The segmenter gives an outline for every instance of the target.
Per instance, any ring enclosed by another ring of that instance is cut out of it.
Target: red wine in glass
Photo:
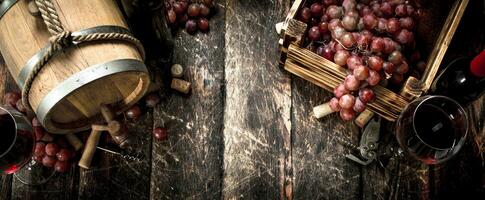
[[[426,164],[438,164],[446,161],[456,155],[464,144],[468,129],[468,125],[467,116],[464,110],[459,103],[445,96],[424,96],[410,103],[404,110],[399,117],[396,124],[396,137],[400,146],[406,153]]]
[[[32,158],[35,144],[35,135],[29,120],[20,112],[10,107],[0,107],[0,173],[5,174],[13,174],[22,183],[30,185],[38,185],[44,183],[54,175],[54,170],[43,167],[40,163],[35,162]]]
[[[0,109],[0,128],[1,132],[0,149],[0,172],[7,174],[12,174],[19,170],[29,161],[30,161],[34,146],[34,136],[31,128],[29,131],[29,126],[22,127],[20,123],[18,126],[16,125],[14,115],[10,115],[10,113],[3,109]]]

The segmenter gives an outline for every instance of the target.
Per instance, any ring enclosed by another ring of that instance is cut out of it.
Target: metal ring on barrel
[[[105,63],[98,64],[74,74],[50,91],[41,101],[36,110],[37,116],[40,122],[45,125],[47,130],[54,131],[57,133],[66,133],[82,131],[86,130],[90,128],[90,123],[85,121],[86,125],[75,129],[60,129],[56,126],[52,126],[55,122],[51,121],[51,112],[56,105],[71,94],[71,93],[84,86],[95,81],[114,74],[126,72],[137,72],[148,73],[144,63],[134,59],[121,59],[119,60],[115,60]],[[144,93],[147,89],[146,84],[138,84],[143,87],[138,87],[133,92]],[[120,107],[129,107],[139,99],[130,99],[124,101],[129,103],[125,105],[120,105]],[[149,76],[148,75],[140,77],[140,83],[149,82]],[[135,97],[141,95],[133,95]],[[121,109],[118,109],[121,113]],[[93,119],[95,122],[97,119]],[[47,122],[53,122],[51,123],[45,123]]]
[[[3,0],[5,1],[0,1],[1,2],[0,5],[0,20],[6,12],[16,3],[19,1],[17,0]]]

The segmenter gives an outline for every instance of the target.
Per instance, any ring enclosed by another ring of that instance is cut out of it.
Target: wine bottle
[[[461,57],[456,59],[449,63],[447,67],[436,78],[431,88],[431,93],[447,96],[457,101],[462,105],[465,106],[477,99],[485,92],[485,50],[475,57],[476,58],[471,59],[467,57]]]

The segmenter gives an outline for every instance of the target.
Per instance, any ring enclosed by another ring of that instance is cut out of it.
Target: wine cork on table
[[[330,107],[330,103],[328,102],[324,104],[322,104],[313,108],[313,112],[315,117],[318,118],[318,119],[323,117],[334,112]]]
[[[372,119],[375,114],[370,110],[366,108],[363,112],[359,114],[357,118],[355,120],[355,124],[360,127],[363,128],[364,128],[367,123]]]
[[[172,77],[176,78],[180,78],[183,77],[184,70],[182,66],[179,64],[175,64],[173,65],[172,65],[171,69],[171,73]]]
[[[190,91],[191,83],[183,80],[181,79],[175,78],[172,80],[171,87],[171,88],[176,90],[185,94],[188,94]]]

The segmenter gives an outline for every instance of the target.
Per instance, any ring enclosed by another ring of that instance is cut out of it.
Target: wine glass
[[[44,167],[33,159],[33,155],[35,144],[35,134],[29,120],[21,113],[9,106],[0,107],[0,129],[2,138],[0,141],[0,173],[5,174],[13,174],[21,182],[28,185],[39,185],[48,181],[55,173],[54,169],[49,169]]]
[[[468,130],[468,123],[466,113],[459,103],[447,97],[434,95],[421,97],[408,104],[398,118],[394,128],[395,132],[395,136],[384,137],[384,141],[382,143],[387,145],[380,148],[378,160],[385,169],[392,174],[403,176],[427,167],[427,165],[433,165],[442,163],[450,159],[457,154],[464,144]]]

